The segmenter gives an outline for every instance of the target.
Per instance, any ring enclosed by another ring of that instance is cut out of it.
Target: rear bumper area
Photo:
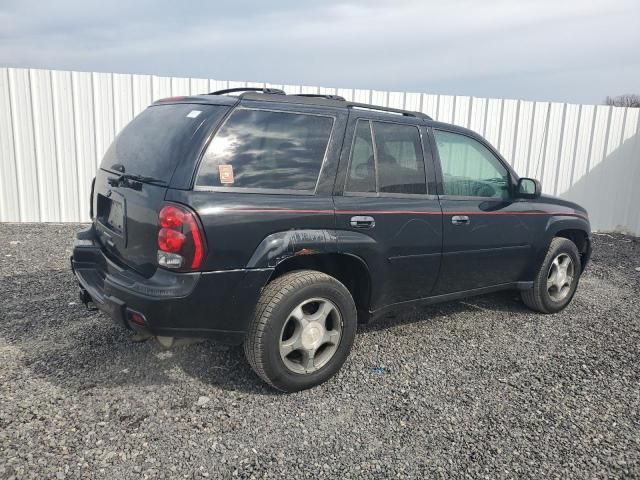
[[[133,270],[119,265],[105,255],[96,240],[93,227],[78,233],[75,240],[71,262],[72,269],[79,282],[81,298],[91,301],[100,310],[107,314],[117,323],[127,328],[146,329],[155,335],[181,337],[209,337],[223,343],[238,344],[242,342],[261,290],[271,274],[272,269],[244,269],[212,272],[178,273],[158,268],[152,277],[146,278]]]

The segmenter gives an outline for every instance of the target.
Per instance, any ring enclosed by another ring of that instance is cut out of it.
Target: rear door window
[[[376,193],[376,183],[374,153],[370,125],[368,121],[359,120],[357,124],[352,150],[347,181],[346,190],[352,192],[365,192]]]
[[[326,152],[333,125],[333,118],[328,116],[264,110],[237,109],[228,119],[213,138],[204,155],[196,182],[196,187],[232,188],[307,191],[314,191]]]
[[[105,170],[149,177],[169,183],[177,164],[185,157],[193,158],[193,165],[196,161],[197,154],[213,124],[217,123],[229,109],[225,106],[194,104],[162,104],[151,106],[139,114],[121,131],[107,151],[100,166]]]
[[[345,189],[346,192],[360,193],[405,194],[427,194],[424,158],[419,130],[416,126],[374,121],[358,120],[356,128]],[[373,139],[370,133],[373,128]]]
[[[373,127],[376,150],[378,177],[378,188],[381,193],[427,194],[424,161],[419,130],[416,126],[381,122],[373,122]]]

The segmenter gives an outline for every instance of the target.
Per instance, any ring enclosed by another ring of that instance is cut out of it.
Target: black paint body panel
[[[300,255],[346,255],[359,259],[368,272],[370,286],[369,313],[384,312],[397,305],[441,301],[508,288],[529,288],[552,238],[560,231],[573,230],[584,232],[588,238],[583,257],[585,264],[590,254],[590,227],[586,211],[576,204],[548,196],[530,200],[515,198],[506,201],[476,197],[451,197],[443,195],[441,170],[432,132],[434,128],[465,134],[485,144],[506,166],[513,187],[519,178],[494,148],[476,134],[465,129],[417,117],[393,115],[384,112],[352,110],[333,100],[295,102],[284,95],[251,95],[249,99],[195,97],[175,100],[194,103],[216,101],[233,111],[234,106],[332,115],[334,127],[315,192],[294,194],[257,191],[243,192],[193,188],[199,157],[180,159],[169,186],[144,184],[139,191],[108,185],[109,172],[99,171],[96,180],[93,208],[98,209],[96,195],[123,197],[126,205],[126,231],[120,236],[97,219],[89,231],[79,233],[71,262],[82,287],[100,308],[121,321],[123,307],[144,313],[154,334],[177,336],[207,336],[231,343],[241,342],[262,288],[278,268]],[[419,128],[424,152],[427,195],[351,194],[343,192],[355,124],[358,119],[411,124]],[[157,213],[165,202],[183,203],[195,212],[202,223],[208,253],[200,272],[178,273],[158,268],[156,260]],[[354,215],[374,218],[374,227],[351,226]],[[201,154],[219,126],[212,126],[204,144],[193,149]],[[468,224],[452,224],[455,215],[469,216]]]

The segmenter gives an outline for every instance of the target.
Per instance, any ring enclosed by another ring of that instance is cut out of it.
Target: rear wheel
[[[532,289],[522,292],[522,299],[529,308],[544,313],[557,313],[566,307],[572,299],[577,287],[581,270],[580,256],[577,247],[572,241],[565,238],[557,237],[552,240],[545,258],[534,281],[534,285]]]
[[[334,278],[321,272],[306,270],[288,273],[276,279],[265,287],[259,302],[244,345],[245,354],[254,371],[265,381],[277,389],[290,392],[309,388],[324,382],[338,371],[348,356],[355,335],[357,319],[355,304],[349,292],[344,285]]]

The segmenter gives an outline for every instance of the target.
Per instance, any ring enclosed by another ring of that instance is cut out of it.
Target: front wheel
[[[347,288],[335,278],[317,271],[303,270],[285,274],[267,285],[262,294],[244,344],[245,355],[255,372],[265,381],[277,389],[289,392],[310,388],[326,381],[338,371],[347,358],[355,335],[357,320],[355,304]]]
[[[524,303],[531,309],[544,313],[557,313],[566,307],[571,301],[576,290],[581,272],[581,261],[577,246],[570,240],[565,238],[557,237],[552,240],[545,258],[535,278],[533,288],[521,293]]]

